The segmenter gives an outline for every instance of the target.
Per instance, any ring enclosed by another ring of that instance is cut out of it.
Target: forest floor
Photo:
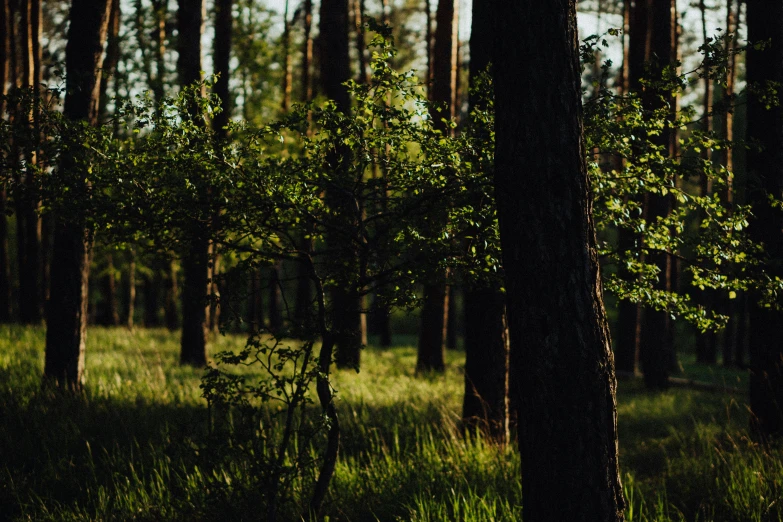
[[[39,386],[43,363],[44,329],[6,326],[0,327],[0,520],[260,520],[259,487],[250,467],[216,456],[225,454],[210,447],[208,411],[199,387],[202,371],[178,365],[178,337],[164,330],[91,328],[88,335],[86,391],[75,397],[53,396]],[[370,347],[362,353],[362,372],[340,371],[335,377],[343,435],[341,455],[325,506],[329,521],[520,521],[519,456],[512,447],[498,447],[461,433],[457,426],[463,391],[462,352],[448,352],[448,371],[443,375],[416,376],[414,347],[400,346],[386,350]],[[618,399],[621,471],[628,504],[627,521],[783,521],[783,447],[763,448],[747,438],[747,395],[679,388],[650,394],[639,381],[620,381]],[[748,376],[739,370],[699,366],[683,354],[684,377],[745,390]],[[243,347],[243,337],[214,337],[211,351]]]

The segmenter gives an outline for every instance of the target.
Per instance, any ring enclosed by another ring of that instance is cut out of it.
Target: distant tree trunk
[[[509,425],[508,384],[508,338],[505,321],[505,295],[501,292],[500,283],[480,283],[467,285],[464,296],[465,348],[465,387],[462,416],[468,426],[478,426],[485,430],[492,438],[501,442],[506,441]],[[472,22],[470,42],[470,85],[474,85],[479,75],[485,71],[492,61],[493,34],[493,15],[492,6],[485,2],[474,2],[472,10]],[[481,107],[481,100],[475,92],[469,94],[470,111]]]
[[[136,253],[135,248],[131,248],[128,265],[128,300],[126,324],[127,328],[132,329],[134,328],[135,305],[136,295]]]
[[[20,285],[19,300],[20,321],[31,325],[40,322],[42,316],[39,279],[40,269],[40,222],[38,214],[39,203],[34,170],[38,163],[37,149],[27,151],[27,166],[24,177],[24,191],[17,198],[17,241]],[[40,0],[28,0],[21,2],[21,27],[23,70],[23,87],[38,90],[36,78],[40,79],[40,60],[35,54],[40,52],[40,45],[38,41],[40,33]],[[36,125],[30,118],[30,125]],[[27,120],[31,115],[24,115]]]
[[[143,280],[144,308],[143,322],[145,327],[150,328],[160,326],[159,309],[159,297],[163,279],[162,280],[161,272],[166,269],[166,264],[156,257],[152,261],[147,274],[146,273]]]
[[[232,10],[233,0],[218,0],[215,4],[216,15],[215,22],[214,57],[214,70],[218,77],[213,90],[220,100],[221,110],[212,120],[212,126],[218,140],[222,141],[227,137],[225,128],[230,120],[232,107],[229,87],[230,73],[230,62],[232,38],[232,27],[233,23]]]
[[[5,183],[0,189],[0,323],[8,323],[11,318],[11,286],[10,263],[8,236],[8,223],[6,211],[8,202]],[[11,13],[9,0],[2,0],[0,7],[0,95],[4,96],[7,92],[7,84],[10,78],[10,54],[12,47],[9,38],[11,31]],[[0,99],[0,116],[5,117],[6,106],[4,101]]]
[[[312,17],[312,0],[304,0],[303,27],[304,31],[302,52],[301,75],[302,88],[300,102],[305,103],[310,102],[312,97],[312,83],[311,74],[313,43],[311,35]],[[298,262],[297,267],[297,283],[294,316],[297,324],[302,325],[309,321],[313,306],[313,294],[308,265],[304,262]],[[304,255],[309,255],[312,249],[312,239],[303,236],[300,241],[300,249]]]
[[[456,0],[439,0],[436,15],[436,26],[433,56],[433,78],[431,94],[431,101],[439,105],[438,109],[431,111],[431,117],[435,128],[440,130],[445,135],[450,135],[450,130],[444,120],[454,119],[457,70],[457,30],[458,10]],[[447,290],[445,284],[445,274],[439,274],[434,282],[425,284],[418,347],[417,369],[427,371],[441,371],[445,370],[444,347],[448,314]]]
[[[705,364],[714,364],[716,360],[716,333],[711,330],[707,332],[701,332],[697,333],[696,346],[697,362]],[[712,132],[713,120],[712,110],[713,104],[713,78],[704,77],[703,109],[702,116],[703,132]],[[698,303],[708,310],[713,310],[715,303],[715,291],[710,289],[697,291]],[[709,36],[708,32],[707,11],[705,0],[699,0],[699,7],[701,18],[702,36],[703,44],[707,45]],[[700,178],[701,195],[704,197],[711,196],[713,191],[711,179],[703,172]],[[711,150],[705,147],[701,157],[708,161],[711,156]]]
[[[164,305],[164,313],[166,326],[170,331],[174,331],[178,329],[180,324],[180,317],[178,309],[179,296],[178,277],[178,272],[176,263],[172,258],[168,264],[166,278],[166,299]]]
[[[747,97],[747,140],[761,144],[762,150],[750,149],[747,154],[748,181],[748,197],[754,213],[749,230],[752,239],[764,246],[765,265],[764,270],[768,278],[783,277],[783,212],[770,203],[769,196],[780,200],[783,196],[783,95],[779,90],[776,94],[778,103],[769,107],[770,103],[752,94]],[[758,303],[760,295],[755,294],[750,301],[750,398],[753,430],[761,438],[783,436],[783,329],[783,312],[772,307],[764,307]],[[764,50],[758,50],[751,46],[747,49],[747,85],[759,88],[770,82],[783,83],[783,3],[758,0],[747,0],[748,41],[753,42],[770,42]]]
[[[349,39],[349,16],[347,0],[322,0],[320,8],[320,77],[323,90],[326,97],[334,101],[338,110],[346,114],[350,114],[350,99],[347,88],[342,84],[350,79]],[[332,315],[337,365],[342,368],[355,368],[359,366],[361,343],[366,334],[362,329],[362,301],[357,289],[350,288],[341,282],[331,289],[331,304],[334,311]],[[335,207],[345,211],[337,210],[346,219],[346,226],[352,226],[350,215],[351,203],[335,191],[329,191],[325,197]],[[348,257],[354,257],[355,253],[349,252],[339,243],[344,240],[333,237],[326,237],[327,249],[343,253]],[[328,160],[330,168],[340,168],[340,158],[351,152],[346,148],[334,151]],[[354,264],[353,260],[346,259],[349,263]]]
[[[106,53],[104,60],[104,70],[101,79],[101,95],[99,111],[101,122],[105,123],[109,117],[107,110],[109,89],[108,88],[109,80],[116,75],[116,69],[120,58],[119,35],[119,31],[121,23],[120,0],[112,0],[107,38]]]
[[[283,113],[287,113],[289,109],[291,101],[292,85],[292,79],[293,75],[292,68],[292,58],[290,50],[291,36],[290,32],[289,11],[289,1],[286,0],[284,9],[283,32],[282,38],[283,56],[283,80],[281,108]]]
[[[457,319],[457,305],[456,301],[457,297],[457,290],[454,285],[448,285],[446,302],[448,303],[447,309],[446,322],[445,347],[449,350],[456,350],[458,346],[459,322]]]
[[[427,70],[427,98],[432,101],[432,85],[434,73],[433,72],[433,52],[432,47],[433,43],[432,22],[432,11],[431,0],[425,0],[426,28],[425,32],[426,44]]]
[[[614,368],[604,307],[584,149],[576,10],[576,0],[533,1],[499,0],[495,4],[495,128],[496,134],[495,183],[505,275],[511,346],[510,354],[512,398],[518,402],[519,445],[522,462],[522,504],[525,520],[540,522],[585,521],[622,522],[624,503],[619,473]],[[519,21],[525,20],[525,30],[520,30]]]
[[[281,299],[279,268],[277,265],[273,265],[270,269],[268,283],[268,292],[269,298],[268,302],[269,330],[273,333],[277,333],[281,332],[283,324],[283,313]]]
[[[364,22],[365,12],[365,4],[364,0],[353,0],[355,25],[356,29],[356,47],[358,58],[358,68],[357,83],[361,84],[365,84],[369,81],[367,59],[366,53],[367,53],[365,37],[365,26]]]
[[[647,387],[655,389],[666,388],[674,354],[674,345],[673,326],[669,313],[648,308],[644,311],[640,339],[641,362]],[[676,6],[674,0],[647,0],[648,4],[637,3],[637,9],[647,9],[646,13],[638,10],[634,15],[639,26],[646,22],[646,42],[648,47],[644,54],[649,58],[650,72],[653,78],[660,78],[663,68],[674,61],[676,45]],[[645,261],[657,266],[659,272],[657,290],[669,291],[673,290],[673,283],[675,267],[672,256],[665,252],[652,252]],[[644,218],[649,223],[654,223],[660,218],[664,218],[669,215],[673,208],[672,197],[668,195],[647,194],[644,198],[643,207]],[[656,140],[671,157],[674,153],[676,142],[676,134],[672,129],[664,128]],[[648,88],[642,92],[642,102],[647,110],[655,110],[662,103],[657,93]],[[632,74],[632,79],[636,80],[636,76]]]
[[[106,266],[100,279],[101,299],[102,297],[101,305],[96,314],[96,323],[105,326],[117,326],[119,323],[119,314],[117,308],[116,282],[115,271],[112,254],[106,254],[105,259]]]
[[[261,278],[261,272],[259,268],[255,267],[250,271],[249,286],[248,313],[247,321],[251,332],[258,332],[264,326],[263,311],[262,287]]]
[[[186,233],[188,237],[182,260],[184,280],[182,296],[182,329],[180,363],[198,366],[206,365],[207,358],[207,299],[209,278],[210,245],[208,233],[204,225],[193,222]],[[181,87],[189,86],[201,80],[201,36],[203,31],[204,13],[204,0],[178,0],[178,13],[177,20],[179,33],[177,65]],[[193,117],[199,119],[200,115],[194,114]]]
[[[89,270],[90,244],[85,217],[77,214],[70,220],[56,219],[54,227],[53,257],[58,261],[52,264],[52,284],[46,336],[44,379],[71,388],[80,388],[83,384],[84,359],[87,313],[87,297]],[[63,115],[70,121],[85,121],[91,125],[97,125],[103,47],[107,31],[111,0],[72,0],[66,50],[66,91]],[[75,158],[66,152],[61,159],[59,174],[68,185],[74,200],[88,197],[88,189]]]

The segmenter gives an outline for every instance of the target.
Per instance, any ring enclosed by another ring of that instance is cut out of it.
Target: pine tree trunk
[[[433,125],[445,135],[450,135],[450,130],[444,120],[454,119],[457,70],[457,36],[458,4],[453,0],[439,0],[436,13],[436,25],[433,55],[433,77],[431,93],[431,101],[438,105],[431,110]],[[439,274],[434,278],[434,282],[425,284],[418,347],[417,370],[444,371],[445,365],[443,353],[447,328],[448,306],[445,274]]]
[[[765,264],[764,271],[769,278],[783,277],[783,212],[769,202],[770,195],[779,200],[783,197],[783,106],[783,94],[777,91],[778,104],[766,108],[769,103],[752,94],[748,96],[747,113],[747,140],[761,144],[762,150],[750,149],[747,154],[748,184],[748,197],[754,213],[749,230],[752,239],[764,245]],[[750,398],[753,430],[761,438],[783,436],[783,329],[783,312],[772,307],[765,307],[757,303],[760,297],[757,293],[750,298]],[[763,51],[750,47],[747,52],[747,80],[749,85],[759,87],[770,81],[783,84],[783,8],[782,3],[757,0],[747,0],[748,41],[770,43]]]
[[[77,212],[72,220],[66,221],[61,218],[57,220],[54,229],[53,257],[58,261],[52,265],[52,284],[46,336],[44,379],[69,388],[82,388],[83,379],[90,248],[89,235],[85,227],[86,219]],[[66,91],[63,116],[72,121],[85,121],[93,126],[97,124],[103,45],[106,37],[111,0],[72,0],[66,52]],[[64,154],[61,161],[60,171],[75,200],[88,197],[83,173],[71,154]]]
[[[320,79],[325,96],[335,102],[337,109],[349,115],[351,110],[349,93],[343,83],[350,79],[349,37],[349,9],[347,0],[322,0],[320,8]],[[366,333],[362,332],[361,305],[361,297],[357,290],[339,282],[331,290],[330,299],[333,311],[332,315],[337,367],[348,368],[357,368],[359,364],[362,338],[366,337]],[[353,227],[351,215],[352,203],[336,191],[328,191],[325,197],[344,219],[346,227]],[[350,265],[355,265],[355,252],[341,244],[345,239],[328,236],[326,240],[327,250],[341,253]],[[341,157],[350,154],[350,150],[345,147],[333,151],[328,161],[328,168],[337,169],[342,164]]]
[[[11,283],[9,245],[8,240],[9,231],[6,211],[8,203],[6,187],[4,183],[0,191],[0,323],[8,323],[11,318]],[[9,38],[11,31],[10,25],[12,21],[9,0],[2,0],[0,7],[0,95],[4,96],[7,92],[7,84],[10,78],[10,54],[12,47]],[[0,99],[0,116],[5,117],[6,107],[4,99]],[[5,179],[4,167],[0,165],[0,175]]]
[[[500,283],[480,282],[466,287],[464,303],[465,338],[464,343],[466,356],[465,365],[465,389],[462,414],[464,422],[469,426],[481,426],[491,438],[502,442],[506,440],[509,426],[508,389],[508,339],[505,321],[505,295],[501,292]],[[470,46],[470,82],[473,86],[479,75],[484,72],[492,61],[493,41],[492,7],[485,2],[474,2],[473,7]],[[481,107],[481,100],[476,92],[471,92],[469,99],[470,111]]]
[[[584,149],[579,58],[575,0],[532,1],[498,0],[495,5],[496,24],[495,83],[496,134],[495,183],[506,284],[510,338],[511,396],[518,404],[519,445],[522,463],[522,503],[525,520],[538,522],[623,521],[624,502],[618,467],[615,376],[604,307]],[[526,30],[520,30],[519,21],[524,21]]]
[[[206,365],[207,337],[207,300],[209,279],[210,243],[208,237],[208,230],[194,222],[189,228],[182,260],[182,265],[184,278],[182,296],[182,329],[180,363],[198,366]],[[177,66],[181,86],[189,86],[201,80],[201,38],[204,20],[204,0],[178,0],[178,10],[177,21],[179,33]],[[192,117],[199,121],[198,109],[193,108]],[[206,193],[199,197],[207,198]]]
[[[233,0],[218,0],[215,4],[216,13],[215,22],[214,57],[214,72],[219,76],[213,89],[220,101],[221,111],[213,117],[212,127],[219,142],[226,139],[227,134],[225,128],[230,120],[232,108],[229,86],[230,74],[230,64],[232,37],[232,28],[233,24],[232,9]]]

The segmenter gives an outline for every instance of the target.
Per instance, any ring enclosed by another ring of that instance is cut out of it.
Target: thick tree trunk
[[[72,220],[57,219],[54,230],[53,257],[58,261],[52,265],[52,284],[46,336],[44,379],[71,388],[80,388],[83,383],[84,358],[86,327],[87,290],[89,270],[90,243],[84,217],[77,214]],[[66,91],[63,116],[72,121],[85,121],[92,125],[97,125],[103,46],[106,37],[111,0],[72,0],[66,52]],[[68,185],[75,200],[88,197],[84,177],[73,157],[66,154],[61,161],[59,174]]]
[[[454,119],[457,71],[457,54],[458,44],[457,39],[458,3],[453,0],[439,0],[436,13],[436,26],[433,52],[431,101],[438,105],[430,111],[434,127],[447,136],[451,134],[450,130],[444,119],[450,121]],[[417,370],[443,371],[445,367],[443,356],[448,325],[448,296],[444,273],[434,277],[434,282],[425,284],[418,347]]]
[[[519,445],[522,462],[523,517],[531,521],[623,521],[624,500],[619,476],[614,367],[604,308],[584,149],[575,0],[532,1],[500,0],[496,2],[495,104],[496,120],[495,192],[497,197],[506,285],[511,348],[510,358],[512,397],[518,404]],[[519,21],[525,21],[525,31],[520,30]]]
[[[747,117],[747,139],[760,144],[763,150],[749,149],[747,156],[749,202],[753,208],[754,217],[751,221],[749,232],[754,240],[764,245],[766,262],[764,268],[768,278],[783,277],[783,212],[770,203],[769,197],[783,199],[783,105],[783,94],[777,91],[778,105],[766,106],[770,104],[753,95],[748,96]],[[751,364],[750,397],[753,429],[761,437],[783,435],[783,332],[783,311],[758,304],[759,296],[755,294],[749,303],[751,324],[750,333],[750,354]],[[747,0],[748,41],[770,43],[763,51],[749,46],[747,53],[747,81],[750,86],[761,87],[768,82],[783,83],[783,3],[758,0]]]
[[[184,279],[182,297],[182,331],[180,361],[184,364],[199,366],[205,365],[207,358],[207,301],[209,277],[210,245],[207,229],[194,222],[188,231],[189,236],[184,246],[182,262]],[[177,21],[179,33],[177,65],[180,83],[183,88],[201,80],[201,38],[204,20],[204,0],[178,0],[178,12]],[[192,117],[201,122],[201,116],[194,107]],[[200,196],[206,198],[206,193]]]
[[[334,101],[338,109],[348,115],[351,111],[349,93],[343,83],[350,80],[349,38],[349,9],[347,0],[322,0],[320,8],[320,79],[325,96]],[[330,292],[332,310],[332,327],[335,337],[335,350],[338,367],[347,368],[357,368],[360,360],[361,340],[367,335],[362,330],[361,306],[361,295],[354,289],[338,283]],[[341,194],[327,193],[326,198],[344,218],[346,227],[353,227],[351,215],[353,200],[347,202]],[[341,252],[347,256],[354,256],[355,252],[348,252],[340,243],[345,239],[334,237],[326,237],[327,248],[331,251]],[[350,150],[343,148],[332,152],[333,157],[329,159],[329,168],[342,168],[339,157],[350,154]],[[353,260],[346,259],[350,264],[354,265]]]

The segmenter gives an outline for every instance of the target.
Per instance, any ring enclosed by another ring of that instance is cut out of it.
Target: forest
[[[783,2],[748,0],[0,0],[0,520],[293,521],[757,522],[783,520]]]

